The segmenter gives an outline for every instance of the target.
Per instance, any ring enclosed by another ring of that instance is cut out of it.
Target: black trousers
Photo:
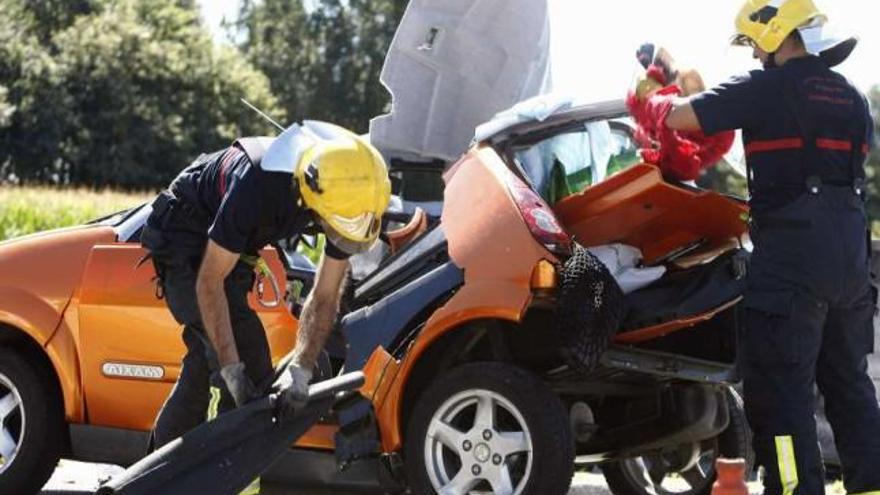
[[[742,350],[746,411],[753,433],[758,464],[765,466],[765,494],[824,494],[824,470],[818,443],[814,415],[814,392],[816,385],[825,398],[826,410],[843,466],[844,484],[850,495],[880,490],[880,412],[873,384],[867,372],[867,355],[873,351],[873,320],[877,294],[870,284],[866,221],[861,202],[849,188],[824,187],[819,194],[806,193],[795,202],[757,218],[751,235],[755,246],[745,301],[746,319]]]
[[[216,415],[236,407],[220,375],[217,356],[205,331],[198,306],[196,292],[196,277],[206,241],[206,234],[193,225],[173,206],[155,208],[142,233],[142,243],[150,251],[164,299],[176,321],[183,326],[182,337],[186,350],[177,382],[158,415],[153,432],[153,447],[158,448],[183,434]],[[273,376],[273,369],[265,331],[255,312],[249,307],[247,297],[253,285],[255,276],[252,265],[239,261],[225,281],[225,293],[228,301],[231,324],[240,360],[245,363],[246,373],[258,387],[267,391]]]

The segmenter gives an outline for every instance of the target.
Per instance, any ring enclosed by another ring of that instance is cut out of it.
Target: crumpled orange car
[[[736,333],[747,255],[744,245],[746,204],[734,198],[665,180],[653,165],[638,163],[622,101],[580,104],[553,97],[525,98],[542,92],[547,15],[544,2],[519,0],[498,12],[486,0],[456,7],[434,0],[413,1],[398,31],[382,77],[396,98],[394,112],[374,121],[370,136],[388,159],[404,213],[420,210],[402,230],[385,235],[389,247],[357,269],[338,330],[319,363],[318,378],[364,369],[370,389],[314,426],[264,478],[292,484],[424,493],[567,494],[576,466],[600,465],[613,493],[642,495],[673,489],[695,495],[711,491],[715,457],[752,457],[741,402],[728,383],[735,379]],[[155,291],[154,274],[137,239],[150,208],[146,205],[80,226],[0,243],[0,491],[38,492],[60,457],[127,464],[143,456],[154,417],[178,375],[183,348],[179,329]],[[308,282],[309,266],[298,263],[290,250],[266,248],[262,253],[273,274],[258,281],[250,298],[268,333],[273,359],[280,360],[294,345],[300,282]],[[605,265],[600,252],[640,253],[627,268]],[[423,74],[415,82],[400,74]]]
[[[555,149],[574,137],[604,128],[612,138],[614,156],[631,153],[621,101],[567,108],[541,121],[524,120],[486,136],[447,171],[441,218],[423,222],[413,238],[354,286],[336,344],[330,344],[320,369],[322,377],[361,368],[379,346],[386,357],[366,370],[375,385],[370,398],[313,427],[290,451],[289,467],[279,463],[269,477],[300,484],[333,482],[340,486],[415,487],[417,492],[566,493],[576,463],[602,463],[612,489],[619,494],[646,489],[639,477],[647,473],[658,485],[679,472],[695,491],[709,490],[715,456],[749,456],[741,405],[729,386],[735,354],[736,306],[743,284],[737,239],[745,232],[743,203],[714,193],[665,182],[656,167],[637,163],[549,206],[535,189],[533,175],[523,163],[537,147]],[[2,485],[34,488],[50,474],[59,455],[125,464],[142,456],[154,417],[178,374],[182,347],[177,326],[156,293],[151,264],[138,265],[145,252],[136,240],[149,208],[144,206],[84,226],[12,240],[0,245],[0,452]],[[665,267],[665,274],[645,287],[617,297],[608,279],[593,279],[586,247],[613,243],[638,247],[646,267]],[[274,359],[280,359],[293,346],[296,322],[281,286],[263,279],[251,299],[266,327]],[[296,278],[296,271],[273,248],[262,252],[278,281]],[[595,299],[620,297],[624,313],[607,316]]]

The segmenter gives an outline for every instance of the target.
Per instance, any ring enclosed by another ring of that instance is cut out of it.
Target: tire
[[[463,480],[445,493],[463,494],[475,490],[493,492],[493,485],[499,487],[495,492],[523,495],[563,495],[568,492],[574,469],[574,440],[567,413],[559,399],[532,373],[507,364],[486,362],[463,365],[440,376],[419,398],[408,424],[404,450],[406,475],[412,494],[433,494],[457,480]],[[477,423],[477,413],[491,411],[494,420]]]
[[[742,458],[746,460],[746,480],[750,477],[754,464],[754,454],[751,444],[751,433],[747,423],[742,399],[734,389],[727,387],[727,399],[730,415],[730,422],[727,428],[714,439],[702,442],[699,462],[698,466],[683,472],[669,470],[664,472],[662,468],[657,469],[663,476],[647,474],[653,466],[659,466],[662,461],[659,456],[643,457],[614,462],[601,466],[610,491],[615,495],[695,495],[710,495],[715,478],[714,460],[719,457],[734,458]],[[653,492],[644,485],[648,479],[653,483]],[[676,474],[679,480],[669,480],[671,474]]]
[[[37,494],[52,475],[61,454],[64,428],[62,406],[54,388],[48,378],[41,373],[26,359],[9,348],[0,348],[0,450],[3,463],[0,467],[0,494]],[[11,438],[15,448],[9,447]],[[5,434],[6,440],[1,439]]]

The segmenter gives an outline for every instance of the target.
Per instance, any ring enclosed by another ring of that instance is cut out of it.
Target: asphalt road
[[[85,463],[62,460],[52,478],[44,488],[41,495],[78,495],[91,494],[98,487],[99,483],[122,471],[118,466]],[[611,495],[601,475],[590,473],[577,473],[569,495]],[[286,487],[268,486],[263,489],[263,495],[341,495],[341,492],[330,491],[296,490]],[[827,485],[826,492],[832,495],[846,495],[838,485]],[[757,495],[763,491],[760,483],[749,483],[750,494]]]
[[[52,478],[43,490],[42,495],[76,495],[91,494],[97,487],[100,482],[107,479],[115,473],[121,472],[122,468],[116,466],[84,463],[62,460]],[[594,474],[578,473],[569,495],[610,495],[601,475]],[[263,495],[341,495],[341,492],[302,490],[294,490],[284,487],[267,486],[263,491]]]

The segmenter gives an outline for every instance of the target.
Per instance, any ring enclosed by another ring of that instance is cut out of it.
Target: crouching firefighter
[[[822,393],[842,463],[845,488],[851,494],[880,494],[880,410],[867,369],[867,356],[873,349],[872,319],[877,301],[869,281],[869,235],[864,206],[865,162],[874,133],[866,98],[832,67],[846,59],[856,45],[856,39],[828,37],[826,18],[810,0],[747,0],[737,18],[735,43],[751,46],[764,67],[685,100],[656,93],[644,102],[670,130],[701,130],[707,134],[742,128],[747,159],[752,222],[750,232],[754,247],[745,302],[746,312],[742,356],[746,410],[753,433],[758,463],[764,467],[766,494],[823,494],[824,476],[814,417],[814,383]]]
[[[315,121],[291,126],[276,138],[243,138],[225,150],[202,156],[186,169],[156,199],[140,240],[151,256],[159,281],[159,289],[176,321],[183,326],[182,338],[186,347],[179,378],[156,419],[152,438],[156,449],[219,414],[268,394],[274,375],[266,334],[257,315],[248,305],[247,296],[255,281],[255,264],[264,266],[257,254],[262,247],[319,228],[326,236],[324,255],[318,267],[314,287],[302,310],[292,362],[282,375],[286,385],[278,402],[289,413],[306,403],[313,366],[335,321],[339,298],[350,255],[368,249],[379,235],[381,219],[391,196],[386,166],[379,152],[364,139],[340,127]],[[243,493],[259,493],[258,479]]]

